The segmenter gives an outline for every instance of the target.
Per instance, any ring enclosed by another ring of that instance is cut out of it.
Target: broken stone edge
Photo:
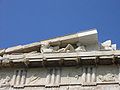
[[[64,36],[51,39],[45,40],[38,42],[33,43],[25,45],[20,45],[8,48],[4,49],[1,49],[0,52],[0,56],[3,56],[5,54],[20,53],[27,53],[33,51],[38,51],[39,52],[41,45],[43,42],[48,42],[52,45],[53,44],[57,44],[57,45],[64,41],[72,39],[77,39],[75,38],[79,39],[81,37],[85,37],[83,36],[95,34],[97,35],[97,30],[95,29],[91,29],[83,32],[81,32],[74,34]],[[98,46],[98,38],[96,35],[95,39],[96,37],[96,42],[95,42]]]

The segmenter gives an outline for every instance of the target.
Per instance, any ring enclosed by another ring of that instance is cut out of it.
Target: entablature
[[[5,55],[2,57],[0,57],[0,66],[6,67],[7,66],[24,67],[24,66],[31,67],[35,67],[52,66],[69,66],[86,65],[95,65],[99,64],[101,65],[108,64],[106,65],[112,64],[116,64],[116,65],[120,64],[120,50],[115,50],[117,51],[99,51],[85,52],[81,52],[65,53],[43,53],[45,54],[41,53],[35,53],[15,55]]]

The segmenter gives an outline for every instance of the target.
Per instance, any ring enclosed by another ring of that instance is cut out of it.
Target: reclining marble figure
[[[82,52],[86,51],[85,46],[84,45],[80,45],[82,44],[78,42],[76,45],[77,45],[77,48],[74,50],[77,52]]]
[[[53,52],[53,48],[51,47],[50,46],[49,42],[46,42],[41,44],[41,50],[40,48],[41,53],[46,53]]]
[[[74,51],[78,52],[82,52],[86,51],[86,50],[85,46],[78,42],[76,45],[77,46],[76,50],[71,44],[67,44],[67,46],[62,48],[61,48],[58,46],[56,46],[52,47],[54,46],[50,46],[49,42],[45,42],[41,44],[41,50],[40,48],[41,53],[45,53],[56,52],[76,52]]]

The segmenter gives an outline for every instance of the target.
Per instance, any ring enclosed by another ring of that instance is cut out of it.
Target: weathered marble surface
[[[115,66],[99,66],[99,68],[97,70],[97,82],[119,82],[119,67]],[[109,68],[108,69],[108,67],[109,67]]]
[[[120,80],[120,71],[119,66],[113,65],[107,65],[102,66],[98,65],[100,66],[90,66],[72,67],[57,67],[39,68],[10,68],[12,69],[2,68],[0,70],[0,90],[17,90],[17,88],[20,88],[26,90],[34,90],[32,89],[39,90],[51,90],[49,89],[56,90],[80,90],[78,89],[90,90],[91,87],[92,89],[93,90],[105,90],[105,88],[106,88],[117,88],[113,90],[119,90],[118,88]],[[111,87],[108,85],[112,84],[112,85],[116,87]],[[111,90],[113,89],[109,89]],[[31,89],[28,89],[29,88]],[[103,89],[100,89],[101,88]]]
[[[98,41],[97,35],[97,31],[96,29],[92,29],[84,32],[81,32],[74,34],[64,36],[51,39],[42,41],[29,44],[25,45],[20,45],[11,47],[4,49],[0,49],[0,54],[1,56],[5,54],[23,53],[28,53],[34,51],[41,52],[39,53],[58,52],[67,52],[71,51],[69,52],[73,51],[71,52],[76,51],[88,51],[99,50]],[[77,45],[77,46],[76,48],[75,44],[79,43],[82,45]],[[49,44],[46,44],[47,43]]]
[[[120,90],[120,65],[119,67],[120,61],[119,62],[120,57],[120,50],[116,50],[116,44],[112,44],[110,40],[103,42],[100,47],[98,44],[97,29],[93,29],[88,31],[78,33],[55,38],[38,42],[25,45],[22,45],[11,47],[4,49],[0,49],[0,90]]]
[[[112,44],[112,41],[110,40],[108,40],[102,43],[101,44],[101,49],[104,50],[112,50],[112,51],[117,49],[117,48],[116,44]]]

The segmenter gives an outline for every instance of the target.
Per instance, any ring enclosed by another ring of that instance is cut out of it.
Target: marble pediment
[[[98,42],[97,31],[96,29],[93,29],[86,31],[73,34],[69,35],[66,35],[64,36],[51,39],[45,40],[38,42],[33,43],[25,45],[20,45],[11,47],[4,49],[0,49],[0,55],[9,54],[27,53],[34,52],[34,51],[42,53],[43,51],[43,53],[50,52],[50,53],[53,52],[67,52],[82,51],[92,51],[97,50],[99,49]]]
[[[37,42],[25,45],[20,45],[7,48],[3,49],[0,49],[0,56],[2,56],[8,54],[13,54],[15,55],[20,54],[18,55],[26,53],[28,54],[35,53],[64,53],[68,52],[66,53],[75,52],[84,52],[105,50],[116,50],[116,44],[111,44],[111,41],[109,40],[104,42],[100,44],[99,42],[98,44],[98,34],[96,29],[92,29],[82,32],[80,32],[73,34],[63,36],[50,39]]]
[[[55,50],[59,48],[59,49],[63,48],[67,48],[69,50],[73,52],[75,48],[75,51],[94,51],[99,50],[98,40],[97,31],[96,29],[90,29],[92,30],[77,33],[75,34],[68,35],[61,37],[59,37],[47,40],[41,41],[41,46],[42,44],[44,48],[45,44],[47,48],[49,47],[55,49]],[[58,51],[59,53],[59,50]]]
[[[55,38],[42,41],[41,42],[41,43],[46,42],[48,42],[52,45],[61,45],[59,44],[63,45],[68,44],[73,44],[79,42],[86,45],[88,44],[92,44],[95,43],[93,44],[97,43],[98,44],[97,30],[96,29],[92,29],[87,31],[81,32],[80,32],[73,34],[67,35],[60,37]]]

